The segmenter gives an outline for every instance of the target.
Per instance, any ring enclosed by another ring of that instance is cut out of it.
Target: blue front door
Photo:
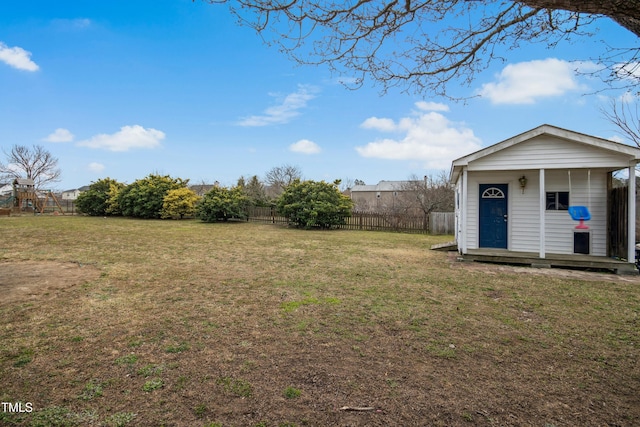
[[[480,184],[479,217],[479,247],[492,248],[507,248],[507,231],[508,217],[507,206],[508,184]]]

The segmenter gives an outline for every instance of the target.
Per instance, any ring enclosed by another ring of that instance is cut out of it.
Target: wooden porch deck
[[[638,275],[638,270],[635,265],[627,262],[606,257],[601,257],[578,254],[569,255],[559,254],[546,254],[546,258],[540,258],[538,253],[528,252],[515,252],[498,249],[470,249],[467,254],[460,255],[462,261],[469,261],[508,264],[530,266],[536,268],[562,268],[592,270],[603,271],[610,271],[616,274],[627,275]]]

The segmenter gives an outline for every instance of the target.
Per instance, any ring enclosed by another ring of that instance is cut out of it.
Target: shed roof
[[[407,187],[407,184],[412,181],[389,181],[382,180],[378,184],[374,185],[356,185],[352,187],[351,192],[369,192],[396,191],[400,191]]]
[[[451,181],[455,181],[463,167],[467,166],[471,163],[481,160],[507,149],[542,135],[549,135],[563,140],[582,145],[627,158],[631,162],[639,163],[640,159],[640,149],[636,147],[573,131],[546,124],[544,124],[535,128],[485,148],[457,159],[452,162],[450,177]]]
[[[17,178],[13,181],[14,185],[34,186],[35,184],[33,179],[27,178]]]

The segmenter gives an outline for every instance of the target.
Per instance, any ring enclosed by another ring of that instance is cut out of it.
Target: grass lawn
[[[112,218],[28,217],[0,218],[0,403],[0,425],[17,426],[447,426],[640,426],[640,283],[602,274],[600,280],[579,280],[495,268],[479,269],[451,262],[446,253],[429,251],[430,244],[447,241],[450,237],[351,231],[306,231],[252,223],[205,224],[197,221],[148,221]]]

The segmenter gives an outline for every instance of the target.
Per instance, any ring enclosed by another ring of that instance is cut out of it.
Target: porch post
[[[636,219],[636,196],[635,198],[636,190],[635,165],[631,165],[629,168],[628,203],[628,254],[627,258],[629,263],[635,263],[635,249]]]
[[[467,225],[468,203],[468,175],[467,168],[465,165],[462,169],[462,199],[461,220],[462,224],[461,229],[461,253],[466,255],[467,251]]]
[[[545,245],[545,225],[546,203],[545,176],[545,169],[540,169],[539,172],[539,256],[541,259],[545,258],[545,254],[546,250]]]

